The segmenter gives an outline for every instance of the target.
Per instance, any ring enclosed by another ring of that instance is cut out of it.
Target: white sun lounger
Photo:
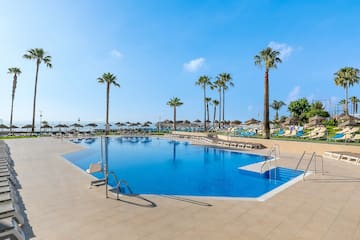
[[[10,217],[2,219],[0,219],[0,239],[11,239],[24,240],[25,238],[25,236],[21,229],[18,226],[18,225],[14,219]]]

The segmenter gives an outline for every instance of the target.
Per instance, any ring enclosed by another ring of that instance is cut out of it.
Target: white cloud
[[[293,48],[287,44],[285,43],[279,43],[272,41],[268,44],[268,47],[270,47],[274,50],[276,50],[280,52],[279,58],[282,60],[284,60],[289,57],[292,53],[293,52]]]
[[[301,90],[300,86],[295,86],[290,92],[288,95],[287,101],[288,103],[292,101],[297,100],[299,98],[300,90]]]
[[[196,59],[191,60],[188,62],[184,63],[184,65],[183,66],[185,71],[191,72],[195,72],[201,68],[204,64],[205,62],[205,58],[201,57]]]
[[[110,54],[114,57],[118,58],[122,58],[124,56],[123,53],[118,50],[114,49],[112,50],[111,50]]]

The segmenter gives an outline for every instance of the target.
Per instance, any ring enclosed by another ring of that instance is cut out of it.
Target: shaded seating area
[[[14,164],[10,156],[9,150],[6,144],[2,141],[0,141],[0,239],[25,239],[25,236],[21,228],[25,223],[25,220],[21,205],[21,200],[17,189],[19,185],[16,179],[16,174],[13,168]]]

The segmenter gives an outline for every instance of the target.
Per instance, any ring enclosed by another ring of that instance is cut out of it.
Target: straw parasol
[[[3,124],[0,124],[0,129],[8,129],[9,127]]]
[[[242,122],[239,120],[233,120],[235,121],[231,121],[231,125],[240,125]]]
[[[59,124],[53,127],[58,128],[59,128],[59,132],[61,132],[61,128],[68,128],[69,126],[65,124]]]
[[[261,122],[262,121],[257,120],[253,118],[250,119],[246,121],[245,122],[246,126],[247,125],[257,124]]]
[[[88,127],[93,127],[94,128],[98,126],[96,123],[91,123],[84,125]]]

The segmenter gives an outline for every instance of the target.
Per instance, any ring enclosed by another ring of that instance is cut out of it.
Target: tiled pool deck
[[[29,226],[25,231],[30,238],[39,239],[128,239],[166,240],[173,239],[272,239],[276,240],[327,239],[355,240],[360,239],[360,166],[334,160],[324,160],[325,175],[318,174],[308,177],[305,181],[301,181],[264,202],[216,199],[208,198],[172,198],[164,196],[142,196],[148,201],[133,197],[121,197],[122,202],[115,199],[105,199],[104,187],[88,189],[91,178],[86,174],[63,159],[60,155],[78,150],[82,147],[60,139],[46,138],[37,139],[22,139],[6,141],[10,148],[18,179],[23,188],[19,190],[25,205]],[[302,152],[300,143],[298,153],[286,153],[286,149],[282,149],[280,165],[293,168]]]

